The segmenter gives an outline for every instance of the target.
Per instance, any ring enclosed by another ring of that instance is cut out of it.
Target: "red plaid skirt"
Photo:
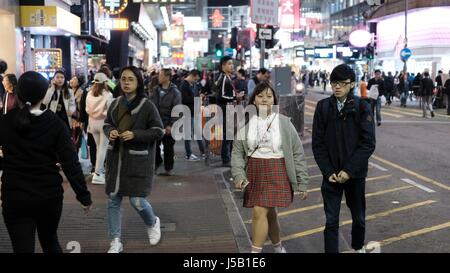
[[[245,189],[244,198],[244,207],[251,208],[255,206],[268,207],[287,207],[293,202],[293,190],[287,174],[284,158],[276,159],[263,159],[250,157],[248,160],[248,166],[247,177],[250,183]]]

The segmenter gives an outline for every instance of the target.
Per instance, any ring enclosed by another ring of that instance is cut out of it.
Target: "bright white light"
[[[165,6],[161,6],[160,9],[163,16],[164,21],[167,29],[170,29],[170,23],[167,10]]]
[[[64,34],[66,37],[70,37],[72,35],[70,33],[66,33]]]
[[[364,47],[371,42],[372,37],[371,33],[366,30],[357,30],[355,31],[354,31],[350,34],[349,39],[351,44],[356,47]]]
[[[300,91],[304,90],[304,84],[300,83],[296,85],[296,91]]]

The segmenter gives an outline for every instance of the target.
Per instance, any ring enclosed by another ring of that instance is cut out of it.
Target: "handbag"
[[[80,148],[78,154],[80,164],[84,175],[88,175],[91,173],[92,165],[89,155],[89,148],[87,142],[87,135],[82,129],[82,132],[80,138]]]

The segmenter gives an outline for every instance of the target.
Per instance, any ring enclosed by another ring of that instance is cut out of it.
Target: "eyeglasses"
[[[339,85],[340,87],[344,87],[352,83],[352,82],[335,81],[334,81],[332,83],[331,81],[331,86],[333,87],[337,87]]]

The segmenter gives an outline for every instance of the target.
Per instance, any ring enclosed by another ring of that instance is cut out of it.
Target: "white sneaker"
[[[120,240],[120,238],[116,238],[114,239],[113,239],[110,245],[110,249],[109,247],[108,253],[119,253],[123,251],[123,245]]]
[[[159,217],[156,217],[156,221],[153,227],[147,227],[147,231],[150,243],[153,246],[158,244],[160,240],[161,236],[160,225],[160,221]]]
[[[355,250],[356,253],[366,253],[366,250],[364,246],[360,249],[359,250]]]
[[[186,160],[191,161],[198,161],[201,159],[196,156],[197,155],[191,154],[189,158]]]
[[[100,174],[100,175],[96,173],[93,176],[92,180],[92,184],[103,185],[105,184],[105,176],[104,174]]]
[[[274,247],[274,252],[277,253],[287,253],[286,249],[282,246],[280,247]]]

